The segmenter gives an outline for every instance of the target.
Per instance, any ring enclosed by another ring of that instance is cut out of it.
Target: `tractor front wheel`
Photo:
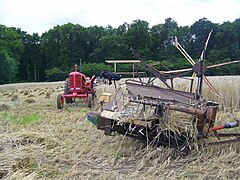
[[[92,94],[88,94],[88,107],[91,108],[93,107],[93,95]]]
[[[68,77],[65,81],[64,86],[64,94],[71,94],[70,89],[70,81]],[[65,102],[68,104],[73,102],[72,99],[73,98],[65,98]]]
[[[61,98],[63,98],[61,94],[60,93],[57,97],[57,107],[58,109],[62,109],[63,107],[63,99]]]

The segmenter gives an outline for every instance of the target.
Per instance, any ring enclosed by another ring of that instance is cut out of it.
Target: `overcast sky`
[[[152,26],[160,23],[164,23],[165,19],[169,17],[173,18],[178,24],[180,26],[191,25],[198,20],[204,17],[214,23],[221,23],[228,21],[233,22],[235,19],[240,18],[240,0],[0,0],[0,24],[10,27],[18,27],[30,34],[35,33],[42,33],[57,25],[61,25],[70,22],[75,24],[77,23],[85,27],[93,26],[96,25],[105,27],[109,24],[115,28],[121,25],[125,22],[130,23],[134,20],[138,19],[147,21]]]

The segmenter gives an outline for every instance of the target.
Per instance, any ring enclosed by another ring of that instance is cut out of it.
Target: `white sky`
[[[160,23],[164,23],[166,18],[171,17],[177,22],[179,26],[191,25],[195,22],[204,17],[214,23],[222,23],[226,21],[233,22],[235,19],[240,18],[240,0],[0,0],[0,24],[10,27],[16,27],[28,32],[29,34],[36,33],[42,33],[57,25],[65,24],[69,22],[87,27],[96,25],[105,27],[110,25],[116,28],[125,22],[130,23],[134,20],[138,19],[147,21],[152,26]]]

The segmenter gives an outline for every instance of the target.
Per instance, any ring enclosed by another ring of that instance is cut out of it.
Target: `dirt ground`
[[[236,144],[208,147],[192,151],[188,156],[182,157],[172,157],[171,155],[173,150],[161,147],[157,148],[147,147],[142,143],[136,140],[117,134],[113,136],[105,136],[103,132],[96,129],[86,118],[87,114],[91,109],[86,108],[84,103],[79,102],[75,104],[66,106],[61,110],[56,109],[56,98],[58,93],[63,93],[63,82],[56,83],[32,84],[18,84],[0,87],[0,178],[7,179],[240,179],[240,143]],[[240,117],[240,112],[238,108],[233,112],[220,112],[218,118],[223,122],[231,121],[236,116]]]

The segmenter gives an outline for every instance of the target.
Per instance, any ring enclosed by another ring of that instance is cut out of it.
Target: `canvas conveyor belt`
[[[150,97],[168,101],[179,102],[185,104],[189,104],[196,99],[196,95],[194,93],[186,92],[170,89],[166,89],[156,86],[148,86],[137,83],[133,81],[134,82],[126,81],[127,89],[128,90],[130,94],[137,95],[139,95],[143,97]]]

